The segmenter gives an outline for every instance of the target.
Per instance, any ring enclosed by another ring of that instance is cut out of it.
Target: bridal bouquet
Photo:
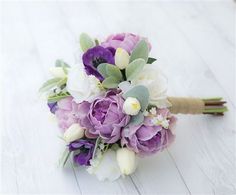
[[[224,105],[225,102],[218,98],[203,99],[199,98],[190,98],[168,97],[166,93],[167,91],[167,80],[159,68],[155,67],[153,63],[157,60],[149,56],[151,45],[147,39],[130,33],[122,33],[110,36],[105,40],[100,43],[97,39],[93,40],[86,34],[81,34],[80,39],[81,50],[83,51],[81,63],[77,64],[72,68],[68,64],[61,60],[57,60],[55,66],[50,69],[53,78],[44,83],[39,92],[46,94],[48,106],[57,119],[59,126],[63,133],[62,137],[65,142],[66,149],[61,159],[62,166],[72,156],[74,163],[81,166],[85,166],[90,174],[96,175],[99,180],[114,180],[122,176],[133,174],[137,166],[137,156],[143,157],[154,154],[168,147],[173,141],[175,137],[173,130],[176,120],[174,114],[208,114],[223,115],[227,109]]]

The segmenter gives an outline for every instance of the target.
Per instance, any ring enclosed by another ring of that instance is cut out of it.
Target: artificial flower
[[[171,131],[170,128],[172,128],[175,121],[174,117],[169,115],[169,111],[167,109],[163,109],[157,114],[162,114],[164,118],[168,117],[169,119],[170,124],[169,129],[165,129],[160,125],[156,125],[152,123],[152,117],[145,117],[145,119],[143,123],[139,125],[126,127],[122,132],[122,139],[121,141],[122,145],[125,145],[136,153],[142,156],[152,154],[162,150],[168,146],[173,141],[174,137],[174,136]]]
[[[121,148],[117,150],[117,161],[122,174],[123,175],[128,175],[132,174],[135,170],[137,166],[136,157],[135,152],[126,148]]]
[[[137,115],[139,112],[141,108],[140,102],[135,98],[133,97],[128,97],[125,101],[123,105],[123,110],[126,114],[131,115]]]
[[[121,129],[129,123],[130,117],[123,112],[123,108],[124,100],[121,95],[116,91],[108,91],[105,96],[101,96],[94,100],[91,104],[87,102],[83,102],[80,106],[80,113],[79,118],[81,125],[87,129],[86,135],[88,136],[90,135],[95,136],[99,136],[108,143],[114,143],[120,139],[121,135]]]
[[[57,103],[57,108],[55,112],[55,114],[58,120],[59,126],[62,130],[65,130],[69,128],[72,124],[77,123],[78,123],[78,116],[77,118],[78,110],[78,104],[73,101],[73,97],[70,96],[60,100]]]
[[[67,88],[68,92],[72,95],[75,101],[75,102],[80,103],[84,101],[91,101],[101,94],[101,89],[99,86],[100,82],[99,81],[95,76],[91,75],[87,75],[81,67],[77,66],[69,70],[67,84]]]
[[[121,48],[117,48],[115,55],[115,65],[119,67],[119,69],[125,69],[129,63],[130,56],[129,55],[125,50]]]
[[[116,159],[116,152],[110,149],[109,150],[104,153],[104,154],[99,153],[98,156],[90,161],[91,165],[87,170],[90,174],[94,174],[100,181],[109,180],[109,181],[113,181],[119,178],[121,174],[121,172]]]
[[[148,88],[150,96],[149,102],[152,104],[156,105],[159,108],[165,108],[170,106],[172,105],[168,102],[166,92],[167,94],[167,79],[163,73],[158,69],[153,67],[153,65],[147,64],[144,69],[144,70],[140,72],[140,73],[136,78],[131,81],[131,85],[133,86],[138,85],[142,85]]]
[[[131,33],[119,33],[121,34],[110,35],[106,40],[106,41],[101,43],[102,46],[106,48],[114,48],[116,50],[118,48],[122,48],[128,52],[130,54],[140,40],[145,39],[145,38],[139,36]],[[148,43],[149,47],[150,50],[151,48],[151,47],[150,43]],[[146,41],[148,42],[147,39]]]
[[[70,151],[75,151],[79,150],[79,152],[74,154],[74,162],[80,165],[90,166],[90,161],[92,158],[95,147],[95,141],[93,140],[81,139],[70,143],[68,146]]]
[[[63,137],[64,139],[67,143],[72,142],[81,138],[84,136],[84,129],[77,123],[75,123],[71,125],[64,133]]]
[[[99,64],[104,63],[114,64],[114,57],[111,51],[110,50],[100,46],[96,46],[92,48],[87,50],[83,55],[82,57],[85,70],[88,75],[93,75],[99,79],[101,81],[104,79],[101,74],[97,71],[97,68]]]

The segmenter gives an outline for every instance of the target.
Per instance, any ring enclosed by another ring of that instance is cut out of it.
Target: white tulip
[[[127,51],[121,48],[117,48],[115,55],[115,65],[119,67],[121,69],[125,69],[129,63],[130,56],[129,55]]]
[[[51,67],[49,70],[49,71],[52,75],[53,76],[57,78],[65,78],[66,76],[66,75],[62,67]]]
[[[141,108],[140,102],[135,98],[131,97],[128,97],[125,101],[123,105],[123,110],[126,114],[131,115],[137,115],[139,112]]]
[[[81,138],[84,136],[84,132],[85,130],[78,124],[72,124],[65,132],[63,136],[64,139],[67,143],[72,142]]]
[[[121,148],[117,150],[117,161],[120,168],[122,174],[124,175],[128,175],[132,174],[135,170],[137,166],[136,157],[135,152],[132,151],[126,148]]]
[[[168,102],[166,93],[167,91],[167,79],[161,71],[157,68],[151,67],[154,65],[147,64],[144,69],[135,79],[131,81],[131,83],[133,86],[138,85],[142,85],[148,88],[150,96],[149,101],[150,99],[150,103],[155,105],[159,108],[165,108],[170,106],[172,105]]]
[[[103,154],[98,155],[95,159],[90,160],[91,166],[86,170],[91,174],[92,174],[96,175],[99,180],[102,181],[106,180],[113,181],[119,178],[121,174],[121,172],[117,163],[116,156],[116,152],[110,149],[108,151]]]
[[[99,87],[100,82],[99,81],[95,76],[91,75],[87,75],[82,67],[77,66],[77,67],[70,69],[68,74],[67,87],[68,92],[71,94],[74,99],[76,103],[80,103],[84,101],[91,101],[101,94],[101,90]]]

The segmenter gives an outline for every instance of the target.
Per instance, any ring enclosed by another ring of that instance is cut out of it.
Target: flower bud
[[[136,164],[136,159],[135,152],[132,151],[126,148],[121,148],[117,150],[117,161],[122,174],[125,175],[129,175],[133,173],[135,171],[137,163]]]
[[[64,140],[69,143],[70,142],[72,142],[81,138],[84,136],[84,129],[78,124],[72,124],[65,132],[63,136]]]
[[[131,115],[137,115],[139,112],[141,108],[140,102],[135,98],[131,97],[128,97],[125,101],[123,105],[123,110],[126,114]]]
[[[51,67],[49,70],[52,75],[53,76],[57,78],[65,78],[66,76],[66,75],[62,67]]]
[[[117,48],[115,55],[115,65],[119,67],[121,69],[125,69],[129,63],[130,56],[129,56],[128,52],[121,48]]]

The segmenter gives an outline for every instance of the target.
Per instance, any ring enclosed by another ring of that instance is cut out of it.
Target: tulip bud
[[[126,114],[131,115],[137,115],[139,112],[141,108],[140,102],[135,98],[131,97],[128,97],[125,101],[123,105],[123,109]]]
[[[129,63],[130,56],[129,56],[128,52],[121,48],[117,48],[115,55],[115,65],[119,67],[121,69],[125,69]]]
[[[49,70],[52,75],[53,76],[57,78],[65,78],[66,76],[66,75],[62,67],[51,67]]]
[[[72,142],[81,138],[84,136],[84,129],[78,124],[72,124],[65,132],[63,136],[64,139],[67,143]]]
[[[117,150],[117,160],[120,170],[123,175],[129,175],[133,173],[135,171],[137,163],[136,164],[136,159],[135,152],[132,151],[126,148],[121,148]]]

